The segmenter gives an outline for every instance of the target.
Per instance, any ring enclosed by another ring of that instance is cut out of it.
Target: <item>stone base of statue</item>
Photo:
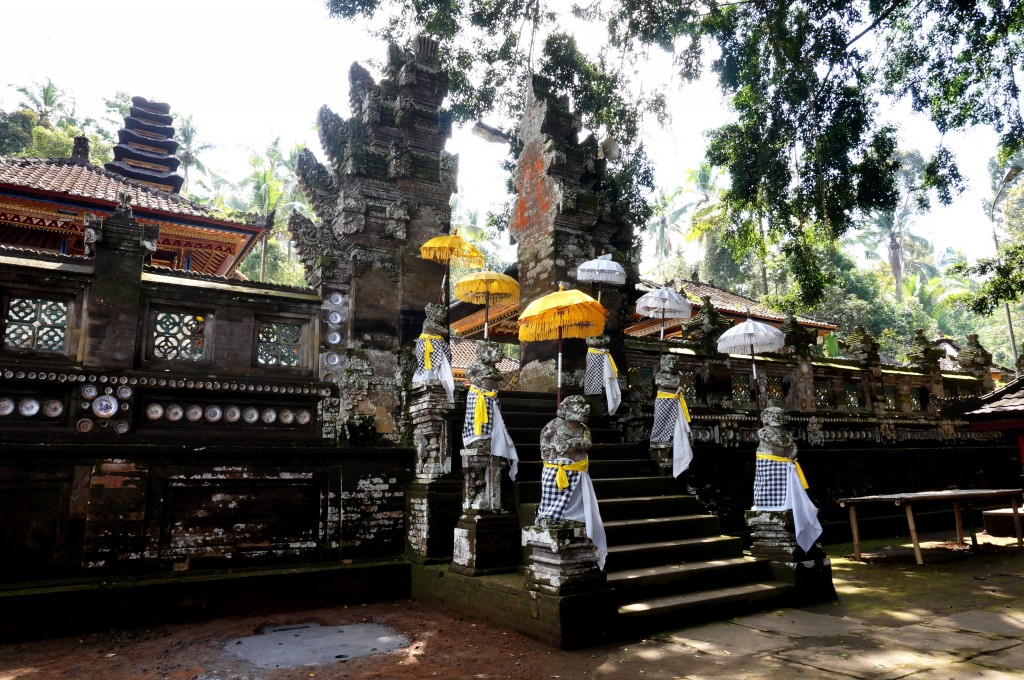
[[[831,563],[820,543],[816,542],[807,553],[797,543],[792,510],[774,511],[748,510],[745,514],[746,525],[751,529],[752,544],[750,551],[752,556],[770,559],[773,577],[777,580],[792,583],[795,587],[795,604],[804,604],[838,599],[832,579]]]
[[[659,473],[663,476],[671,476],[673,465],[673,458],[674,450],[672,441],[666,442],[650,443],[650,456],[657,462]]]
[[[530,526],[522,529],[522,545],[526,547],[529,556],[526,568],[526,589],[553,595],[566,595],[606,588],[606,575],[599,567],[593,542],[586,536],[586,526],[582,522],[562,521],[552,523],[547,526]]]
[[[512,511],[512,493],[507,460],[490,454],[489,440],[479,446],[462,450],[463,476],[462,511],[454,531],[453,561],[449,571],[473,576],[516,571],[520,562],[518,517]]]

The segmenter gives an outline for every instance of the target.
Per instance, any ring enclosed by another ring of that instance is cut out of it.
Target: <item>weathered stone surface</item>
[[[530,555],[526,569],[526,585],[528,589],[555,595],[563,595],[602,588],[606,582],[605,573],[598,568],[594,545],[586,535],[585,526],[578,522],[563,522],[545,527],[535,526],[525,527],[522,531],[522,544],[528,547]]]

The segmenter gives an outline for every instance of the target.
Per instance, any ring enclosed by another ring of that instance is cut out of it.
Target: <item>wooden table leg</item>
[[[978,551],[978,544],[970,503],[968,501],[967,505],[968,521],[968,525],[970,529],[970,533],[973,553]]]
[[[852,503],[849,507],[849,516],[851,525],[854,554],[854,560],[861,561],[861,549],[857,518],[855,506]]]
[[[954,508],[956,527],[958,542],[962,544],[965,540],[963,528],[963,524],[960,501],[954,501]]]
[[[918,565],[924,565],[923,558],[919,542],[919,538],[913,513],[911,504],[907,503],[905,506],[905,510],[907,517],[913,545],[916,561]]]
[[[1019,547],[1024,547],[1024,540],[1022,540],[1022,529],[1020,516],[1018,510],[1018,501],[1016,495],[1011,498],[1014,524],[1015,531],[1018,544]]]

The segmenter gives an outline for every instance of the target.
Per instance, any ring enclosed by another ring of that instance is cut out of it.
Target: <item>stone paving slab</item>
[[[855,644],[838,646],[815,646],[807,648],[797,648],[780,652],[777,656],[786,660],[804,664],[818,670],[851,677],[878,680],[892,680],[939,666],[957,663],[961,660],[951,654],[921,652],[916,650],[886,646],[868,648]],[[867,645],[871,642],[864,640]]]
[[[972,610],[933,620],[931,625],[984,633],[989,633],[1006,637],[1015,637],[1024,636],[1024,622],[1008,614],[987,610]]]
[[[802,610],[787,608],[770,612],[741,617],[733,620],[735,624],[771,633],[803,637],[818,637],[838,635],[866,629],[867,625],[862,622],[851,619],[814,613]]]
[[[794,646],[796,642],[787,637],[766,633],[762,631],[733,623],[717,623],[663,635],[663,639],[693,648],[704,654],[719,656],[732,656],[753,654],[766,651],[774,651]]]
[[[1016,671],[1016,678],[1024,677],[1024,645],[1018,640],[1016,646],[990,654],[982,655],[972,659],[972,663],[992,668]]]
[[[871,637],[877,639],[883,645],[907,648],[928,652],[943,652],[969,656],[1006,649],[1019,644],[1016,640],[996,637],[928,625],[915,624],[901,627],[881,629],[872,633]]]
[[[970,680],[1020,680],[1021,672],[1015,671],[989,668],[969,662],[965,662],[951,666],[933,669],[909,676],[906,680],[960,680],[970,678]]]

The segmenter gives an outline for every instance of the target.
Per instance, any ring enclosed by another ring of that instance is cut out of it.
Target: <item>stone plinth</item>
[[[489,439],[481,446],[462,450],[463,478],[462,511],[454,531],[454,554],[450,571],[466,575],[480,575],[516,571],[520,561],[518,517],[512,512],[511,484],[507,483],[508,463],[505,459],[490,455]]]
[[[670,475],[673,467],[673,441],[661,443],[650,443],[650,455],[658,464],[659,473],[663,475]]]
[[[583,522],[565,521],[553,526],[529,526],[522,530],[522,544],[528,548],[530,555],[526,570],[526,589],[559,596],[606,589],[606,574],[598,568],[595,546],[588,537]]]
[[[751,556],[770,559],[774,579],[792,583],[796,586],[795,596],[799,604],[837,599],[832,579],[831,564],[820,543],[815,543],[808,553],[797,545],[792,511],[771,511],[749,510],[745,514],[745,522],[752,532]]]
[[[413,430],[413,440],[417,455],[415,479],[425,481],[435,480],[451,474],[452,464],[452,453],[450,416],[454,408],[440,382],[432,380],[412,387],[409,391],[410,408],[409,415]]]

